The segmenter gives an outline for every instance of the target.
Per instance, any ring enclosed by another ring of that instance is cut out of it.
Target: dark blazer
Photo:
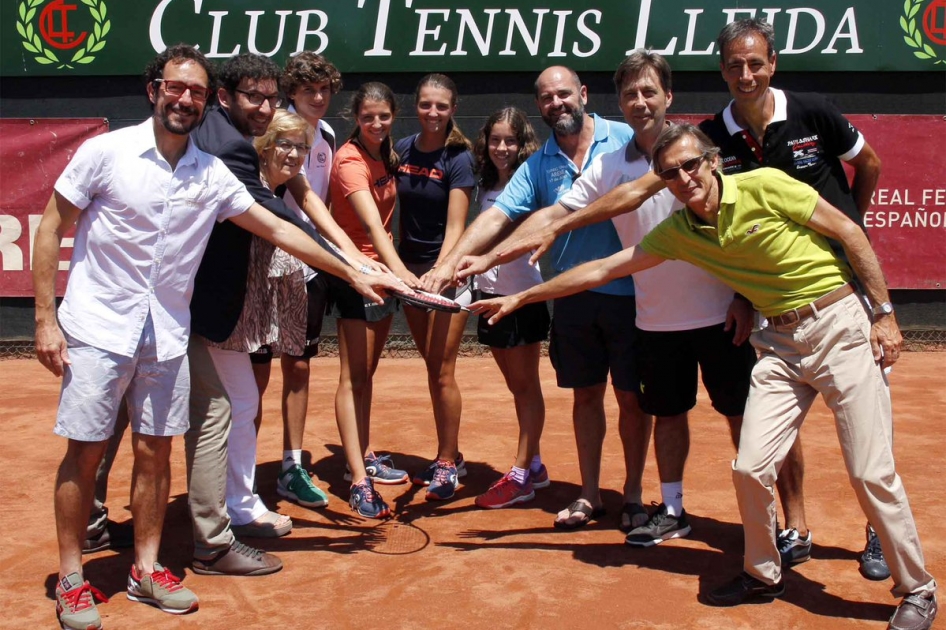
[[[252,235],[230,221],[215,224],[197,274],[190,307],[192,331],[215,342],[222,342],[230,336],[240,316],[245,298],[251,239]],[[221,159],[244,185],[256,201],[279,217],[300,227],[328,250],[332,251],[312,227],[303,221],[261,182],[258,155],[251,142],[245,139],[233,125],[226,110],[218,106],[209,108],[204,120],[191,134],[191,138],[200,149]]]

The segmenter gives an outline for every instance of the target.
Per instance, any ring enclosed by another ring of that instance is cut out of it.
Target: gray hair
[[[750,35],[759,35],[766,41],[768,59],[772,59],[775,54],[775,39],[774,28],[762,18],[747,18],[742,20],[735,21],[725,26],[721,31],[717,39],[717,46],[721,61],[725,62],[724,55],[725,47],[737,40]]]
[[[693,124],[684,122],[676,124],[672,123],[661,132],[654,144],[652,152],[655,173],[660,171],[660,157],[664,151],[684,137],[688,136],[694,139],[701,154],[706,154],[709,160],[718,154],[719,150],[706,134]]]

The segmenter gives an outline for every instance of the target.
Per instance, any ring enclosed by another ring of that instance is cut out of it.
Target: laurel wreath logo
[[[925,0],[904,0],[903,14],[900,18],[900,25],[905,34],[904,39],[905,43],[912,48],[916,49],[913,53],[917,58],[924,59],[936,59],[935,64],[946,64],[946,60],[939,59],[934,49],[923,41],[921,29],[917,27],[917,23],[916,16]]]
[[[93,31],[86,39],[85,44],[76,51],[68,62],[61,60],[52,49],[44,47],[39,34],[34,28],[33,22],[37,9],[48,0],[24,0],[18,4],[18,19],[16,23],[16,28],[22,39],[22,45],[27,51],[36,55],[35,61],[44,65],[58,64],[57,69],[67,68],[72,69],[74,64],[88,64],[93,62],[96,58],[94,54],[102,50],[106,44],[106,38],[111,28],[111,23],[107,16],[107,7],[104,0],[79,0],[88,7],[94,21]]]

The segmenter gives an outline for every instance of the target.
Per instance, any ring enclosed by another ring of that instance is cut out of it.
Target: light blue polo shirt
[[[510,220],[515,221],[537,210],[554,204],[570,189],[578,174],[588,168],[595,156],[618,149],[630,141],[634,132],[626,123],[609,121],[592,113],[595,126],[594,139],[581,170],[561,151],[554,134],[547,141],[543,147],[518,168],[495,204]],[[611,221],[604,221],[571,232],[558,238],[549,251],[555,273],[561,273],[579,264],[609,256],[621,250],[621,242]],[[599,293],[628,296],[635,294],[632,277],[627,276],[591,290]]]

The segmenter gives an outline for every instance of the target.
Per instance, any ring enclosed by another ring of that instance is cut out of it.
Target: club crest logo
[[[900,17],[899,23],[904,34],[904,40],[907,45],[914,49],[913,53],[915,57],[925,60],[930,60],[935,64],[946,64],[946,55],[943,50],[937,51],[930,43],[939,48],[946,46],[946,0],[904,0],[903,13]]]
[[[34,55],[33,60],[42,65],[55,65],[56,69],[74,68],[76,64],[90,64],[96,59],[95,53],[100,52],[106,45],[106,39],[111,27],[111,22],[108,18],[105,0],[21,0],[18,4],[18,16],[16,27],[25,50]]]

